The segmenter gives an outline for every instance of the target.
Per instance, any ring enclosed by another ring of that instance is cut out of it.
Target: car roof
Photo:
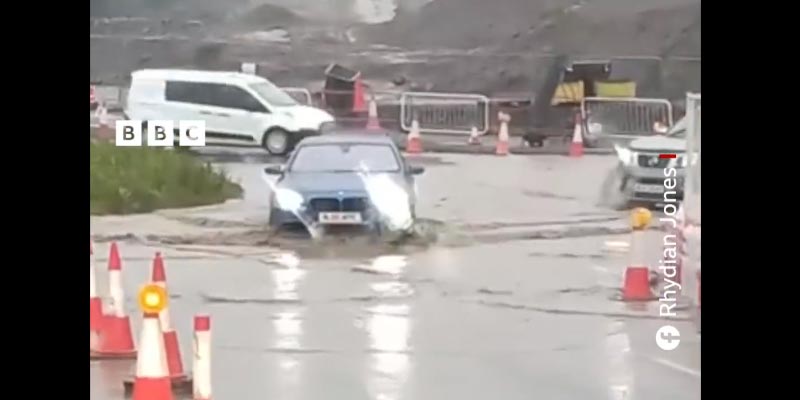
[[[334,133],[320,136],[313,136],[305,138],[298,145],[311,145],[334,144],[366,144],[389,145],[394,145],[394,141],[387,135],[379,133]]]
[[[246,84],[253,83],[259,83],[267,81],[265,78],[250,74],[240,73],[242,72],[220,71],[186,70],[184,69],[145,69],[136,71],[131,74],[133,80],[141,79],[150,80],[168,80],[194,82],[227,83],[234,81]]]

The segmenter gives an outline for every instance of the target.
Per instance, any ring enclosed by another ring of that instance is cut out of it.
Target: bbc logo
[[[156,147],[173,147],[176,143],[175,135],[179,135],[178,142],[178,146],[195,147],[201,147],[205,146],[205,138],[206,132],[205,121],[201,120],[193,121],[179,121],[176,133],[174,121],[147,121],[145,130],[147,137],[143,139],[143,125],[142,121],[128,120],[116,120],[116,146],[135,147],[142,147],[144,141],[147,146]]]

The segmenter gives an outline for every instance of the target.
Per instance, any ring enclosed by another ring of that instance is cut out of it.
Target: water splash
[[[380,215],[381,221],[387,229],[394,231],[406,231],[412,228],[414,221],[412,216],[409,196],[405,189],[395,183],[388,174],[372,174],[362,163],[359,175],[363,182],[372,203]]]

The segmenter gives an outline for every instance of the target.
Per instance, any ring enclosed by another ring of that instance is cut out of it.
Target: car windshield
[[[363,144],[326,144],[324,145],[308,145],[299,147],[291,165],[288,171],[301,173],[308,172],[333,172],[331,173],[365,171],[374,173],[397,172],[401,169],[395,153],[389,145]]]
[[[297,101],[282,90],[269,82],[263,82],[261,83],[251,84],[250,87],[265,101],[270,105],[278,107],[293,106],[298,104]]]

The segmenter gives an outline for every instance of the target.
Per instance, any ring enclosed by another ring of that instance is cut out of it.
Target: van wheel
[[[262,143],[263,148],[272,155],[281,156],[289,152],[291,137],[287,131],[277,128],[269,131],[265,134]]]

